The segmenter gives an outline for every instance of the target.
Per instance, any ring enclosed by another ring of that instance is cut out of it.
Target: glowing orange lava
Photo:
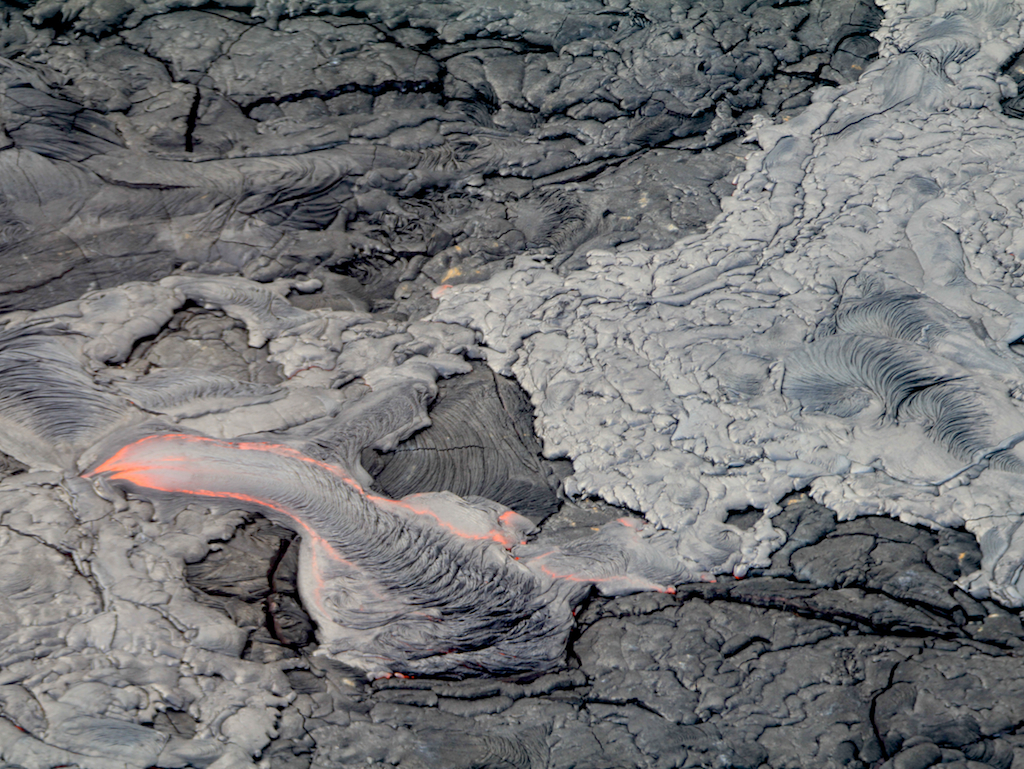
[[[305,532],[331,549],[308,525],[297,511],[290,510],[266,498],[256,498],[242,492],[204,488],[193,483],[175,484],[170,480],[176,476],[199,482],[207,471],[202,454],[190,456],[187,452],[190,446],[217,450],[266,452],[309,465],[327,473],[343,482],[362,497],[382,510],[394,509],[420,516],[429,516],[441,527],[464,539],[477,540],[492,540],[509,550],[514,544],[504,532],[494,528],[484,531],[466,531],[458,528],[430,508],[414,506],[406,502],[369,494],[339,466],[315,459],[285,445],[261,442],[234,442],[201,436],[174,433],[146,437],[125,446],[95,468],[84,474],[85,479],[106,473],[110,480],[125,481],[138,487],[173,493],[232,499],[262,506],[283,514],[300,525]],[[509,509],[499,519],[504,523],[510,523],[517,514]],[[239,456],[238,461],[244,462],[244,456]]]

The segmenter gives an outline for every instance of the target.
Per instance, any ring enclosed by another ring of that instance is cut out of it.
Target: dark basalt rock
[[[524,514],[537,524],[558,510],[557,481],[551,469],[539,460],[540,446],[532,430],[532,411],[525,395],[515,382],[498,377],[488,369],[477,367],[473,372],[441,384],[437,400],[431,411],[431,427],[409,438],[394,451],[378,455],[377,465],[367,468],[375,474],[376,484],[391,497],[398,498],[414,492],[451,491],[462,496],[486,497]]]
[[[933,532],[880,518],[837,523],[832,512],[799,494],[786,501],[777,523],[793,535],[789,555],[777,555],[771,569],[743,579],[680,587],[676,596],[646,594],[593,602],[581,616],[570,669],[526,683],[497,680],[446,681],[395,678],[378,681],[358,695],[361,706],[348,705],[348,729],[313,726],[315,747],[299,766],[349,765],[362,755],[424,767],[441,760],[452,766],[623,766],[706,766],[726,758],[734,766],[784,766],[811,761],[820,766],[926,766],[943,758],[1009,767],[1020,743],[998,709],[979,718],[973,708],[982,692],[987,703],[1005,702],[1003,713],[1013,712],[1014,687],[1020,686],[1015,649],[1024,635],[1019,618],[992,605],[978,603],[954,586],[954,580],[979,557],[976,542],[953,532]],[[305,690],[322,691],[331,670],[313,671]],[[383,739],[397,725],[402,736],[396,742]],[[983,633],[984,625],[999,625],[997,633]],[[444,745],[435,740],[439,731],[449,735]]]
[[[247,5],[41,0],[0,7],[0,535],[0,765],[15,767],[576,767],[1015,767],[1023,762],[1019,532],[1020,394],[1019,136],[1020,10],[1012,2],[945,9],[844,2],[578,3],[555,12],[545,3],[256,1]],[[183,441],[130,468],[111,458],[150,437]],[[409,524],[388,497],[414,494],[433,521]],[[470,516],[513,549],[453,534]],[[318,591],[314,550],[347,558]],[[343,614],[358,654],[337,653],[329,624]],[[528,521],[502,517],[507,506],[542,527],[525,546]],[[182,472],[176,492],[154,481]],[[405,600],[410,611],[371,626]]]
[[[14,60],[4,67],[5,95],[0,111],[11,149],[30,153],[6,176],[8,205],[5,253],[30,257],[5,292],[9,307],[35,307],[72,298],[87,288],[164,275],[183,263],[265,279],[308,271],[314,264],[351,265],[364,253],[402,262],[395,280],[414,281],[423,258],[434,282],[483,278],[525,249],[548,248],[568,254],[588,244],[606,247],[632,240],[663,245],[712,217],[739,163],[736,152],[700,153],[745,130],[748,111],[760,108],[772,114],[806,104],[811,87],[821,82],[847,82],[873,53],[878,11],[867,2],[775,8],[737,4],[674,15],[666,9],[575,14],[552,27],[546,11],[528,4],[498,32],[481,17],[444,4],[411,20],[405,9],[373,4],[350,16],[342,2],[327,16],[286,19],[272,29],[233,10],[169,11],[176,3],[80,7],[45,1],[31,5],[26,16],[11,10],[0,54]],[[84,258],[50,210],[101,220]],[[60,55],[48,54],[52,32],[33,29],[28,20],[90,32],[100,41],[63,37]],[[263,18],[300,14],[307,6],[255,8]],[[160,235],[166,229],[189,235],[187,255]],[[621,61],[631,50],[643,52],[630,66]],[[76,181],[54,185],[61,174]],[[115,27],[130,12],[127,29]],[[231,203],[233,185],[242,197]]]

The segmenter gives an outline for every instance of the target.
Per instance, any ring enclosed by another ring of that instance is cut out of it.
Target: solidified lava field
[[[864,767],[1024,768],[1024,154],[1024,3],[1007,0],[702,0],[458,0],[410,3],[406,0],[13,0],[0,5],[0,766],[4,769],[327,769],[353,767],[542,769]]]

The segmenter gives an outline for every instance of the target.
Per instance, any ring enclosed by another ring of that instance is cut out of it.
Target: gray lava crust
[[[1012,0],[668,3],[655,0],[464,2],[253,0],[230,4],[148,0],[19,0],[0,7],[0,769],[207,769],[781,767],[1024,768],[1023,579],[1024,450],[1022,108],[1024,6]]]

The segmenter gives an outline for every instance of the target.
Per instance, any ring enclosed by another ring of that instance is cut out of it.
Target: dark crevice
[[[735,656],[747,649],[755,645],[762,644],[766,644],[773,651],[781,651],[781,649],[773,648],[771,639],[758,635],[754,635],[726,653],[723,652],[723,657],[728,658]]]
[[[186,130],[184,140],[185,151],[191,154],[194,150],[195,142],[194,134],[197,126],[199,109],[201,102],[201,93],[200,89],[197,85],[195,91],[186,124]]]
[[[471,451],[485,451],[489,448],[481,445],[464,445],[460,446],[445,447],[435,446],[400,446],[392,451],[395,454],[417,452],[448,452]]]
[[[248,117],[257,107],[269,104],[291,103],[314,98],[328,100],[346,93],[360,92],[376,96],[389,92],[402,94],[419,93],[442,93],[444,84],[439,80],[420,81],[400,80],[388,80],[374,85],[364,85],[356,83],[346,83],[327,90],[307,89],[298,93],[288,94],[278,97],[263,97],[245,105],[240,105],[242,112]]]
[[[965,640],[970,637],[958,628],[943,630],[935,627],[925,628],[912,626],[900,627],[895,623],[875,622],[871,616],[852,611],[822,609],[809,606],[800,598],[793,598],[781,595],[732,594],[733,585],[718,583],[712,586],[701,584],[689,586],[677,586],[677,595],[681,601],[691,598],[698,598],[707,602],[720,601],[759,608],[781,611],[808,618],[820,620],[851,629],[866,635],[914,638],[925,632],[936,638]],[[858,585],[852,587],[867,594],[878,595],[901,604],[913,606],[913,602],[894,598],[883,591]],[[818,590],[824,595],[843,588],[818,588],[814,585],[783,577],[778,578],[807,590]],[[936,607],[928,606],[927,613],[933,615],[937,613]],[[946,617],[940,613],[936,619],[936,624]],[[753,582],[756,577],[748,581]]]
[[[880,697],[891,689],[894,682],[897,669],[902,663],[908,661],[905,659],[893,664],[889,672],[887,683],[880,692],[872,696],[869,707],[868,720],[870,724],[879,748],[884,759],[891,759],[891,754],[887,748],[879,727],[877,717],[877,711],[878,701]]]

